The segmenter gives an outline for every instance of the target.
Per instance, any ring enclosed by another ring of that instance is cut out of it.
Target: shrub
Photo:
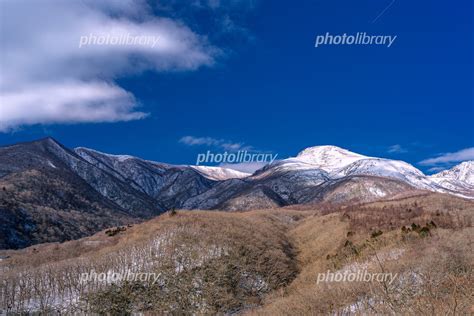
[[[384,233],[380,230],[377,230],[371,233],[371,238],[375,238],[383,234]]]
[[[106,230],[105,233],[106,234],[110,237],[114,236],[120,233],[121,232],[126,231],[127,228],[122,226]]]

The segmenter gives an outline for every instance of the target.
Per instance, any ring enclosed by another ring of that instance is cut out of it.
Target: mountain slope
[[[105,171],[111,170],[116,173],[121,178],[132,186],[142,191],[159,203],[164,209],[168,209],[182,206],[183,202],[192,197],[200,194],[210,189],[216,182],[203,174],[203,172],[187,166],[178,166],[154,162],[145,160],[135,157],[123,155],[112,155],[85,148],[76,148],[75,152],[92,164]]]
[[[74,150],[77,154],[90,163],[103,170],[112,174],[123,181],[127,182],[135,188],[151,196],[154,196],[158,194],[165,184],[164,179],[165,174],[171,169],[176,168],[176,167],[170,165],[143,160],[132,156],[124,155],[112,155],[86,148],[80,147]]]
[[[282,315],[389,314],[412,315],[414,308],[422,315],[432,313],[434,307],[443,314],[470,315],[474,285],[472,241],[473,229],[474,202],[445,194],[425,193],[414,196],[372,203],[326,208],[313,205],[294,209],[290,207],[233,213],[180,210],[127,228],[112,236],[103,231],[92,236],[60,244],[45,244],[14,251],[0,251],[0,270],[2,289],[0,293],[0,314],[135,314],[158,315],[170,314],[223,315],[231,314],[254,315]],[[336,282],[320,280],[319,275],[380,273],[385,270],[396,275],[391,281],[375,280],[368,282]],[[152,270],[154,279],[125,280],[122,271],[136,273]],[[91,272],[104,278],[91,277]]]
[[[45,147],[47,151],[57,157],[76,174],[84,180],[104,197],[112,201],[134,216],[139,217],[149,217],[158,214],[163,211],[163,207],[145,193],[141,192],[122,180],[116,177],[109,172],[95,166],[91,164],[78,155],[63,146],[51,138],[40,141]]]
[[[71,162],[75,162],[76,167],[80,168],[86,162],[80,162],[78,157],[71,156],[69,162],[65,162],[64,158],[71,155],[68,151],[64,149],[51,139],[46,139],[35,142],[26,143],[0,148],[0,248],[20,248],[36,243],[74,239],[86,236],[111,225],[120,225],[136,221],[134,212],[125,210],[116,203],[105,198],[88,183],[74,172],[70,167]]]
[[[330,180],[322,185],[315,191],[306,193],[304,203],[307,204],[323,203],[340,204],[357,204],[389,199],[399,195],[403,195],[416,189],[403,181],[374,176],[364,176],[354,175],[334,180]]]
[[[363,159],[350,164],[336,171],[332,176],[334,178],[341,178],[346,176],[361,175],[384,177],[403,181],[419,189],[434,189],[436,188],[422,172],[406,162],[379,158],[366,158],[368,159]]]

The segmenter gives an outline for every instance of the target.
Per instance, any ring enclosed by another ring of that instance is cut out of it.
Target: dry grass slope
[[[204,314],[234,311],[248,307],[260,305],[265,294],[287,285],[297,274],[294,250],[286,238],[285,231],[303,216],[298,212],[285,211],[268,213],[263,211],[243,213],[195,212],[178,211],[176,215],[166,214],[146,223],[119,230],[114,234],[102,232],[92,237],[60,244],[47,244],[18,251],[4,251],[10,258],[0,263],[2,278],[0,297],[0,307],[8,311],[17,312],[36,310],[46,312],[62,311],[69,312],[103,313],[108,312],[192,313]],[[111,271],[126,271],[127,269],[139,272],[154,272],[161,274],[158,283],[154,285],[132,282],[117,284],[79,283],[80,274],[93,270],[97,273]]]
[[[290,209],[278,209],[228,213],[218,212],[186,211],[165,214],[146,223],[100,233],[90,237],[61,244],[44,244],[17,251],[0,251],[0,255],[10,257],[0,262],[0,308],[12,312],[32,311],[81,313],[116,313],[139,312],[146,314],[231,314],[235,313],[255,315],[394,314],[453,315],[474,313],[474,230],[473,226],[474,202],[446,195],[421,193],[385,201],[348,206],[323,205]],[[126,270],[154,272],[160,275],[157,284],[130,282],[111,284],[92,282],[84,284],[79,282],[79,274],[92,270],[97,272]],[[317,283],[318,273],[349,271],[389,272],[397,275],[393,282],[361,282]]]
[[[268,296],[263,306],[247,313],[253,315],[374,314],[418,314],[445,315],[468,314],[474,312],[474,230],[473,226],[474,202],[438,194],[424,194],[388,202],[379,202],[356,206],[337,208],[326,207],[316,215],[306,219],[287,233],[298,251],[299,275],[289,286]],[[398,273],[394,283],[339,282],[317,283],[317,273],[344,271],[362,271],[366,269],[370,272],[385,272]]]

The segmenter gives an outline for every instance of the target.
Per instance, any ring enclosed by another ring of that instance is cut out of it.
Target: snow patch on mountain
[[[334,146],[316,146],[314,147],[310,147],[302,151],[297,155],[296,159],[303,162],[313,165],[313,168],[316,167],[324,170],[328,172],[334,171],[359,160],[369,158],[371,158],[366,156],[351,152],[345,149]]]
[[[209,179],[219,181],[231,179],[237,179],[246,178],[252,174],[242,172],[235,170],[227,168],[207,166],[189,166],[197,171],[205,177]]]
[[[47,162],[49,166],[55,169],[57,169],[57,168],[49,159]]]
[[[388,194],[379,188],[377,187],[371,187],[367,190],[369,190],[369,192],[376,196],[381,197],[383,197],[387,195]]]
[[[419,189],[432,189],[432,187],[424,174],[419,170],[406,162],[379,158],[368,158],[359,160],[336,171],[331,175],[336,178],[355,175],[367,175],[385,177],[401,180]]]
[[[257,170],[252,176],[252,179],[261,179],[278,174],[295,171],[319,170],[325,173],[325,171],[314,165],[300,160],[296,158],[290,158],[282,160],[267,165],[261,169]]]
[[[146,161],[146,160],[129,155],[120,155],[110,154],[98,151],[93,149],[82,147],[78,147],[74,149],[75,152],[84,158],[86,156],[90,155],[90,153],[93,153],[99,155],[103,157],[107,157],[113,160],[115,160],[121,162],[125,162],[126,160],[133,159],[141,160]]]

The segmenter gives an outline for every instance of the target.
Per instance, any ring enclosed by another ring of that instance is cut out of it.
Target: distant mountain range
[[[126,155],[112,155],[81,147],[72,150],[64,147],[51,137],[32,142],[17,144],[0,148],[0,248],[20,248],[41,242],[61,241],[83,237],[110,226],[122,225],[150,218],[172,208],[225,210],[229,211],[279,207],[298,204],[336,203],[336,204],[369,202],[382,199],[390,199],[424,190],[452,194],[466,198],[474,198],[474,161],[464,162],[453,168],[428,177],[410,164],[400,161],[363,156],[335,146],[318,146],[305,149],[295,157],[275,162],[250,175],[230,169],[215,167],[173,165],[149,161]]]

